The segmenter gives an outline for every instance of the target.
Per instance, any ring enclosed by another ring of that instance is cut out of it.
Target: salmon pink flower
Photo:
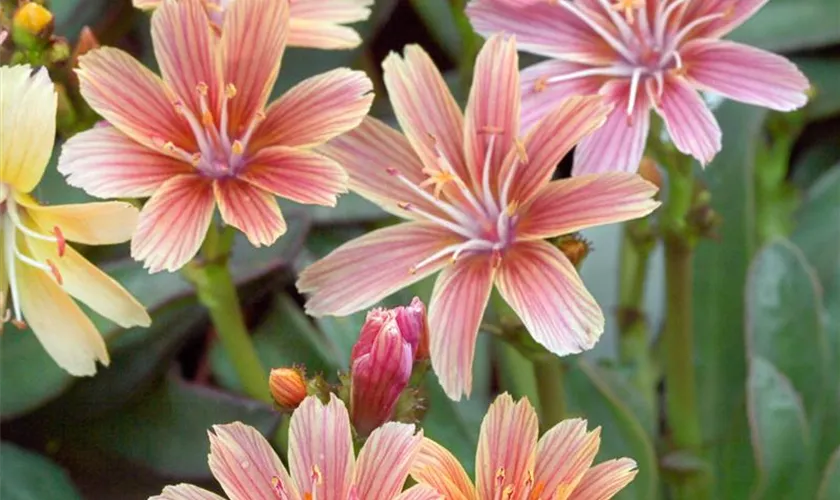
[[[323,150],[348,168],[351,188],[409,222],[373,232],[344,245],[302,272],[297,288],[312,294],[306,305],[308,313],[344,315],[366,308],[388,295],[442,269],[429,303],[429,337],[431,362],[449,397],[458,398],[470,391],[472,362],[478,328],[494,283],[537,341],[559,356],[591,348],[603,331],[604,317],[571,264],[556,247],[543,240],[592,226],[642,217],[659,205],[651,199],[657,188],[635,175],[622,172],[550,182],[557,164],[582,136],[598,128],[611,108],[598,96],[570,99],[543,118],[524,139],[519,139],[520,82],[514,40],[497,36],[490,39],[477,58],[474,83],[464,117],[428,55],[418,46],[407,46],[404,59],[392,53],[384,63],[384,79],[405,137],[374,119],[367,119],[358,129],[329,143]]]
[[[352,49],[361,44],[362,40],[356,31],[344,25],[367,20],[371,12],[370,8],[374,0],[290,0],[290,30],[288,44],[294,47],[326,49]],[[221,30],[224,13],[235,0],[202,0],[212,22]],[[133,0],[134,7],[146,10],[154,9],[162,4],[164,0]]]
[[[109,358],[105,343],[93,324],[71,296],[101,315],[124,327],[149,326],[150,319],[145,309],[123,288],[67,245],[67,240],[89,245],[121,243],[128,240],[137,222],[137,210],[129,204],[118,202],[41,206],[31,195],[44,173],[52,152],[55,135],[57,96],[46,69],[34,70],[29,65],[0,67],[0,333],[4,323],[9,321],[20,329],[29,326],[45,349],[61,368],[76,376],[94,375],[97,361],[107,365]]]
[[[753,15],[768,0],[471,0],[467,11],[475,29],[486,36],[501,30],[518,35],[520,49],[552,58],[523,71],[523,125],[526,129],[550,111],[554,105],[569,96],[600,93],[616,106],[604,127],[582,141],[576,152],[574,174],[614,171],[636,171],[641,160],[649,128],[650,110],[654,109],[663,119],[672,141],[679,150],[694,157],[705,166],[721,148],[721,129],[697,91],[711,91],[738,101],[782,111],[794,110],[805,105],[809,81],[793,64],[783,57],[741,44],[720,39]]]
[[[538,440],[538,419],[535,411],[526,398],[516,402],[507,394],[503,394],[491,405],[482,423],[476,459],[475,486],[453,455],[442,446],[426,438],[410,474],[419,484],[431,486],[449,499],[477,500],[514,499],[536,499],[605,500],[611,498],[632,481],[637,472],[635,460],[627,458],[607,461],[591,467],[600,445],[600,427],[587,433],[587,421],[579,419],[567,419],[554,426]]]
[[[292,415],[289,434],[288,472],[267,441],[256,429],[238,422],[225,425],[216,425],[209,434],[211,446],[209,461],[211,471],[231,500],[310,500],[321,499],[352,500],[442,500],[443,496],[427,486],[415,486],[401,493],[408,474],[422,443],[422,431],[416,434],[413,424],[388,423],[372,433],[356,458],[347,410],[341,400],[333,395],[326,406],[314,396],[307,397]],[[161,494],[149,500],[221,500],[220,496],[192,485],[167,486]]]
[[[243,231],[253,245],[271,245],[287,228],[274,195],[304,203],[334,206],[338,194],[346,191],[346,174],[338,163],[315,152],[312,148],[358,125],[372,103],[371,82],[362,72],[339,69],[305,80],[265,109],[266,102],[276,79],[288,34],[288,2],[284,0],[238,0],[226,11],[220,36],[215,34],[201,0],[168,0],[152,15],[152,39],[163,76],[162,80],[126,53],[112,48],[99,48],[80,57],[80,89],[87,102],[111,124],[75,135],[64,147],[58,169],[68,176],[68,182],[98,197],[151,197],[141,212],[138,229],[132,240],[132,255],[153,272],[179,269],[198,252],[218,203],[223,221]]]

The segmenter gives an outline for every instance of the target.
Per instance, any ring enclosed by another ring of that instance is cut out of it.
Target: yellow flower
[[[9,321],[20,329],[28,325],[57,364],[73,375],[94,375],[97,360],[107,366],[109,358],[104,341],[90,320],[73,300],[71,295],[94,311],[124,327],[150,325],[150,319],[143,306],[116,282],[67,245],[67,240],[90,245],[119,243],[129,239],[137,221],[137,210],[128,203],[110,202],[70,205],[41,206],[30,194],[42,178],[53,148],[57,99],[54,87],[45,69],[35,70],[28,65],[0,67],[0,313],[2,324]]]

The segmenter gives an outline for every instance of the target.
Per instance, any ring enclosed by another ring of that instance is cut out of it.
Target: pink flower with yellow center
[[[128,240],[137,222],[137,210],[128,203],[118,202],[41,206],[31,195],[44,174],[52,152],[55,135],[57,95],[45,69],[34,70],[29,65],[0,67],[0,333],[7,320],[20,329],[29,326],[45,349],[61,368],[76,376],[94,375],[97,361],[107,365],[109,358],[105,343],[93,324],[71,296],[101,315],[124,327],[148,326],[151,321],[144,307],[114,280],[106,275],[68,245],[67,240],[92,245],[121,243]]]
[[[163,80],[125,53],[112,47],[93,50],[80,59],[79,77],[81,93],[91,106],[111,124],[78,134],[65,144],[58,167],[71,183],[98,197],[147,197],[132,244],[132,255],[153,272],[179,269],[195,255],[201,245],[217,204],[224,222],[243,231],[253,245],[271,245],[287,228],[274,196],[280,196],[302,203],[334,206],[338,194],[346,191],[347,175],[339,164],[311,149],[357,126],[372,104],[371,81],[361,72],[341,68],[303,81],[265,109],[268,98],[277,77],[288,34],[288,2],[284,0],[238,0],[225,12],[221,35],[215,34],[201,0],[168,0],[152,15],[152,37]]]
[[[611,498],[632,481],[637,473],[635,460],[627,458],[611,460],[592,466],[600,444],[600,427],[587,433],[587,421],[579,419],[564,420],[549,430],[538,440],[538,419],[535,411],[526,398],[516,402],[507,394],[502,394],[490,407],[481,426],[476,461],[475,486],[454,456],[443,447],[426,438],[411,471],[411,477],[420,484],[430,486],[450,500],[537,500],[542,499],[565,500],[606,500]]]
[[[614,171],[637,171],[649,130],[651,108],[661,116],[675,146],[704,164],[708,163],[721,148],[721,129],[697,91],[710,91],[738,101],[782,111],[789,111],[802,107],[807,101],[808,80],[793,64],[783,57],[745,45],[720,39],[753,15],[768,0],[471,0],[467,11],[475,29],[486,36],[498,31],[517,34],[520,49],[552,58],[523,71],[523,127],[528,128],[568,96],[600,93],[616,106],[603,127],[581,142],[575,154],[574,174]]]
[[[651,198],[658,189],[635,174],[617,173],[550,181],[556,165],[579,139],[602,124],[610,109],[599,96],[569,99],[549,113],[521,140],[519,134],[520,81],[514,40],[496,36],[487,41],[476,62],[475,79],[464,116],[428,55],[418,46],[407,46],[404,59],[392,53],[384,63],[384,77],[395,112],[405,137],[371,117],[352,132],[329,143],[322,151],[341,162],[350,173],[350,188],[409,222],[372,232],[342,246],[301,273],[297,288],[311,294],[305,308],[312,315],[346,315],[370,306],[388,295],[440,270],[429,306],[429,338],[432,364],[449,396],[457,399],[470,391],[473,355],[478,328],[494,283],[537,341],[560,356],[591,348],[603,331],[604,316],[567,258],[554,246],[543,240],[592,226],[642,217],[659,205]]]
[[[290,0],[290,30],[288,44],[294,47],[325,49],[353,49],[362,43],[362,39],[355,30],[345,25],[366,20],[369,18],[374,0]],[[220,29],[225,12],[235,0],[202,0],[212,22]],[[156,8],[162,4],[164,0],[133,0],[134,7],[147,10]]]
[[[332,395],[329,403],[325,405],[314,396],[307,397],[292,415],[289,434],[288,472],[265,438],[255,429],[240,422],[215,426],[209,435],[211,447],[209,462],[211,471],[231,500],[441,500],[443,496],[428,486],[415,486],[402,492],[409,471],[419,452],[423,438],[422,431],[416,434],[414,424],[387,423],[372,433],[356,459],[348,413],[342,401]],[[149,500],[224,500],[220,496],[192,485],[167,486],[161,494]]]

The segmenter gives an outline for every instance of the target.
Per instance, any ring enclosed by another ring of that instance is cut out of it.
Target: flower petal
[[[421,268],[415,273],[410,272],[412,267],[457,240],[450,234],[433,225],[420,223],[404,223],[374,231],[344,244],[302,272],[297,283],[298,290],[302,293],[312,293],[306,304],[306,312],[312,316],[333,315],[344,316],[368,307],[391,294],[437,271],[446,264],[446,257],[441,258]]]
[[[421,485],[416,485],[403,492],[394,498],[396,500],[443,500],[450,497],[445,497],[429,486]]]
[[[224,498],[206,490],[190,484],[180,484],[172,486],[166,486],[163,490],[161,494],[149,498],[149,500],[225,500]]]
[[[428,485],[445,496],[445,498],[452,500],[473,500],[477,499],[475,489],[469,477],[457,459],[444,447],[428,438],[424,438],[421,449],[415,460],[410,473],[412,478],[420,484]]]
[[[404,50],[404,59],[393,53],[383,61],[384,80],[393,109],[402,130],[425,166],[436,171],[440,170],[441,156],[447,161],[462,180],[466,181],[470,179],[464,158],[464,137],[463,116],[441,74],[428,54],[419,45],[407,45]]]
[[[528,205],[522,207],[521,211],[523,215],[517,228],[517,235],[524,239],[543,239],[571,233],[589,227],[624,221],[642,217],[652,212],[660,203],[652,199],[659,189],[655,185],[634,174],[616,172],[614,173],[585,175],[554,181],[545,186]]]
[[[288,458],[291,474],[299,492],[306,498],[320,498],[339,499],[348,498],[353,479],[354,461],[352,438],[348,414],[343,402],[331,393],[330,400],[326,406],[315,396],[308,396],[292,415],[289,433],[289,454]],[[320,478],[314,482],[313,478]]]
[[[712,14],[723,13],[724,17],[700,26],[693,32],[693,37],[721,38],[742,24],[766,4],[768,0],[739,0],[735,2],[728,0],[707,0],[702,2],[688,2],[683,18],[682,25],[686,25],[701,17]]]
[[[269,106],[266,115],[266,120],[259,126],[249,147],[252,151],[264,147],[279,146],[312,147],[323,143],[358,126],[370,108],[373,98],[371,81],[363,72],[340,68],[310,78],[298,84]]]
[[[50,261],[58,271],[62,279],[62,288],[68,293],[97,313],[113,321],[123,328],[138,326],[148,327],[151,323],[151,319],[143,306],[115,280],[107,275],[72,248],[68,247],[64,249],[64,254],[60,256],[56,244],[28,238],[27,243],[33,257],[42,262]]]
[[[568,419],[557,424],[542,436],[538,443],[535,476],[535,483],[543,485],[545,492],[563,491],[569,493],[574,491],[591,465],[598,451],[600,443],[600,428],[587,433],[587,421],[580,419]]]
[[[28,201],[23,203],[27,213],[46,234],[51,234],[57,226],[66,240],[92,245],[101,245],[121,243],[129,240],[132,236],[137,225],[138,211],[133,205],[123,202],[105,202],[64,205],[40,206]]]
[[[562,356],[591,349],[603,332],[605,319],[598,305],[586,289],[576,270],[562,252],[547,242],[540,240],[516,243],[504,256],[498,273],[497,284],[500,294],[513,308],[535,340],[555,354]],[[540,283],[540,287],[534,287],[533,283]]]
[[[608,102],[614,105],[614,109],[603,126],[581,141],[575,153],[573,175],[612,172],[636,172],[641,161],[649,131],[650,115],[650,102],[644,88],[639,88],[631,115],[627,114],[630,94],[630,84],[623,81],[611,81],[603,87],[602,94],[606,96]]]
[[[229,130],[231,136],[238,137],[245,132],[251,119],[264,108],[278,75],[289,32],[289,2],[281,1],[247,0],[236,0],[225,11],[221,42],[224,81],[224,85],[233,84],[236,89],[236,95],[227,103],[229,115]]]
[[[335,207],[339,194],[347,192],[347,174],[338,163],[315,152],[280,146],[262,149],[250,158],[247,168],[240,174],[239,178],[263,190],[300,203],[321,205]]]
[[[98,127],[77,134],[63,145],[57,169],[66,176],[67,183],[72,186],[81,188],[91,195],[103,198],[121,197],[128,198],[149,197],[167,180],[175,175],[193,172],[193,168],[187,163],[157,152],[135,141],[113,127]]]
[[[91,108],[122,132],[139,143],[156,151],[163,151],[163,145],[168,141],[188,151],[195,150],[194,138],[187,125],[177,113],[173,104],[174,97],[168,93],[159,77],[146,68],[130,55],[120,50],[102,46],[79,57],[79,68],[77,72],[80,84],[80,92]]]
[[[348,24],[366,20],[370,15],[374,0],[298,0],[291,3],[290,10],[292,17],[298,19],[314,20],[332,23],[337,23]]]
[[[352,28],[340,25],[368,20],[374,0],[298,0],[291,3],[291,31],[289,45],[300,47],[326,49],[351,49],[361,44],[362,40],[358,33]]]
[[[132,0],[132,5],[136,8],[144,10],[151,10],[158,7],[162,2],[164,0]]]
[[[165,1],[152,15],[151,32],[155,55],[165,82],[196,117],[202,116],[200,84],[207,85],[207,101],[209,110],[217,117],[220,108],[222,93],[222,71],[218,37],[214,34],[202,0]]]
[[[593,63],[610,61],[612,55],[605,43],[585,24],[567,10],[549,2],[528,0],[471,0],[466,11],[475,30],[486,37],[499,32],[510,33],[516,36],[520,50],[563,60]]]
[[[663,118],[670,136],[676,146],[681,152],[692,155],[703,165],[709,163],[721,148],[722,132],[715,118],[699,95],[684,78],[666,75],[661,102],[656,104],[657,111]]]
[[[211,449],[208,461],[211,471],[231,500],[274,500],[278,497],[274,482],[282,486],[291,499],[301,498],[294,489],[290,478],[279,458],[263,435],[252,427],[238,422],[213,426],[213,432],[208,432]]]
[[[601,463],[588,470],[570,497],[570,500],[607,500],[611,498],[633,480],[638,472],[636,462],[628,458],[622,458]]]
[[[547,60],[529,67],[522,71],[521,76],[522,101],[521,106],[521,131],[526,132],[547,114],[551,112],[564,102],[569,97],[593,95],[598,93],[603,83],[601,79],[593,77],[574,78],[550,84],[549,79],[553,77],[561,77],[590,68],[586,65],[558,60]]]
[[[786,58],[769,52],[733,42],[714,40],[696,40],[685,45],[681,51],[689,82],[705,90],[715,92],[736,100],[781,111],[790,111],[804,106],[808,99],[805,93],[810,86],[808,79]]]
[[[54,146],[57,102],[57,93],[45,67],[35,71],[28,65],[0,67],[0,125],[2,132],[0,139],[0,180],[14,189],[26,193],[31,192],[41,179],[48,163]]]
[[[478,255],[460,258],[456,263],[446,267],[436,281],[429,306],[429,326],[430,354],[432,365],[446,394],[452,399],[458,401],[465,393],[469,398],[472,382],[472,371],[476,340],[480,323],[490,296],[495,272],[489,255]]]
[[[153,195],[142,209],[137,229],[131,243],[131,254],[134,259],[144,261],[144,266],[152,273],[167,270],[173,272],[179,269],[195,256],[201,245],[211,221],[215,206],[211,182],[196,175],[179,175],[169,180]]]
[[[349,173],[349,188],[388,211],[404,218],[415,218],[414,213],[399,208],[398,203],[409,203],[431,214],[441,214],[440,210],[405,184],[394,172],[398,173],[417,186],[427,178],[422,172],[423,166],[407,139],[397,131],[373,117],[366,117],[357,128],[336,138],[317,149],[337,161]]]
[[[42,271],[23,264],[17,264],[17,278],[23,286],[19,286],[20,304],[23,315],[29,326],[47,352],[60,367],[74,376],[91,376],[95,374],[97,361],[107,366],[110,361],[105,343],[91,321],[59,285],[47,274]]]
[[[506,159],[501,178],[511,186],[508,200],[512,202],[526,202],[539,192],[551,179],[557,165],[574,146],[582,138],[603,124],[612,106],[605,103],[602,97],[598,96],[568,98],[552,111],[532,129],[523,142],[524,158],[521,151],[515,150]]]
[[[415,425],[390,422],[380,427],[371,434],[359,454],[355,474],[355,483],[359,497],[366,500],[393,500],[402,490],[412,464],[419,451],[423,438],[422,430],[415,434]]]
[[[262,189],[243,180],[233,178],[216,180],[213,184],[215,196],[222,218],[226,224],[233,226],[242,231],[246,236],[251,244],[257,247],[271,245],[288,229],[274,195]]]
[[[476,461],[476,486],[479,498],[485,499],[500,498],[504,489],[513,486],[513,492],[524,491],[526,483],[535,466],[539,425],[537,415],[526,397],[515,403],[509,394],[503,393],[491,404],[481,426]]]

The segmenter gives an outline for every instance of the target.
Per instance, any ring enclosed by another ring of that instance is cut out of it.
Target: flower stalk
[[[553,355],[548,355],[543,358],[534,360],[533,365],[539,399],[540,417],[540,424],[542,429],[549,429],[563,420],[566,413],[564,383],[564,367],[561,359]]]

